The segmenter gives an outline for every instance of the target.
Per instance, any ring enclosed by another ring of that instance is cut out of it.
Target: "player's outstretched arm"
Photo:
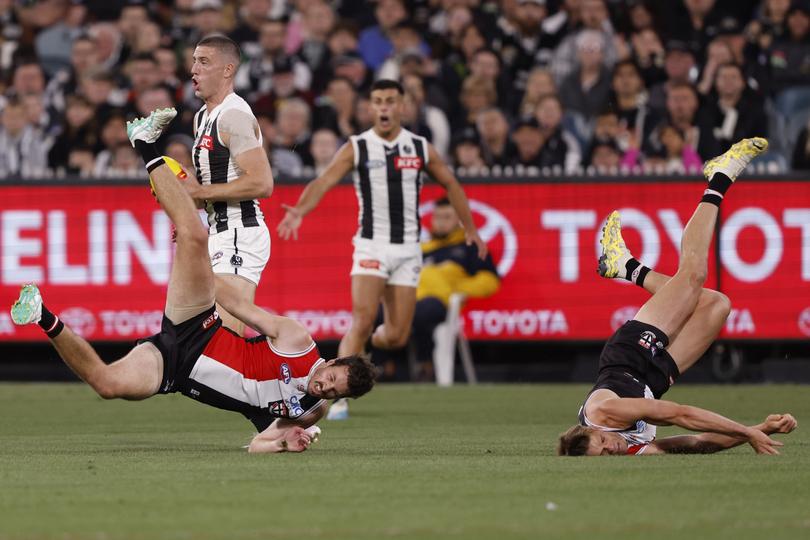
[[[292,237],[297,240],[297,232],[302,222],[304,216],[314,209],[325,194],[343,178],[350,173],[354,166],[354,151],[351,143],[344,143],[324,172],[317,178],[308,183],[295,206],[281,204],[286,211],[284,217],[277,227],[277,232],[282,239],[286,240]]]
[[[658,439],[652,443],[644,455],[658,453],[693,454],[700,454],[713,453],[736,447],[748,441],[741,437],[732,437],[715,433],[703,433],[698,435],[680,435]],[[794,417],[789,414],[773,414],[768,416],[764,422],[750,427],[758,430],[767,435],[778,433],[790,433],[798,426]],[[654,449],[658,451],[649,451]]]
[[[597,404],[594,411],[600,419],[598,424],[614,426],[625,426],[634,424],[639,419],[658,425],[676,425],[692,431],[709,432],[743,439],[751,445],[758,454],[779,454],[777,447],[782,446],[780,442],[773,440],[760,430],[745,426],[711,411],[670,401],[639,398],[619,398],[617,399],[607,399]]]
[[[432,178],[445,188],[448,199],[458,215],[464,229],[468,245],[477,244],[479,258],[485,259],[488,249],[485,243],[481,238],[473,221],[468,200],[464,191],[457,179],[444,162],[432,144],[428,144],[428,161],[426,169]]]
[[[257,306],[253,302],[246,300],[226,282],[217,282],[216,302],[228,312],[254,330],[268,337],[273,341],[273,345],[282,349],[294,351],[306,349],[312,342],[311,336],[300,322],[290,318],[272,314]]]
[[[323,416],[326,412],[328,406],[325,402],[296,420],[278,419],[266,429],[255,436],[248,447],[248,453],[254,453],[303,452],[309,447],[311,443],[316,441],[320,431],[315,425]]]

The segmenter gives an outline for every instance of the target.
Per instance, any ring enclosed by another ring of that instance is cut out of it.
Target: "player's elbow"
[[[260,187],[261,191],[260,198],[266,198],[271,196],[274,190],[274,180],[269,170],[268,170],[266,175],[264,177]]]
[[[274,182],[272,176],[268,170],[266,174],[258,175],[255,178],[253,184],[253,192],[254,198],[266,198],[272,195],[274,187]]]
[[[312,337],[306,329],[300,322],[291,319],[285,322],[285,327],[281,330],[285,335],[285,339],[291,347],[297,350],[306,350],[312,343]]]

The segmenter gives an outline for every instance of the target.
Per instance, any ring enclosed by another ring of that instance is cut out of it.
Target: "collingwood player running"
[[[191,73],[195,95],[206,103],[195,115],[193,161],[198,182],[183,182],[195,203],[204,206],[208,215],[210,261],[217,278],[217,299],[227,294],[252,303],[262,273],[268,261],[270,252],[270,237],[257,199],[270,196],[273,189],[272,171],[263,147],[259,126],[247,102],[234,93],[233,82],[240,61],[240,51],[237,44],[225,36],[215,35],[202,38],[194,52]],[[242,335],[244,328],[242,322],[220,309],[224,325]]]
[[[344,144],[324,173],[307,185],[295,206],[283,205],[287,212],[277,228],[281,239],[295,238],[304,216],[315,208],[325,193],[354,169],[354,183],[359,204],[358,230],[353,240],[354,250],[352,270],[352,326],[339,344],[339,355],[359,354],[370,335],[373,348],[394,349],[405,346],[410,333],[422,260],[419,238],[420,218],[418,213],[420,189],[425,171],[447,190],[447,197],[458,214],[466,233],[468,244],[475,243],[483,260],[488,249],[476,230],[465,193],[457,180],[428,141],[401,127],[400,120],[402,112],[404,90],[397,81],[382,79],[371,86],[370,97],[374,120],[374,126]],[[384,323],[377,328],[373,327],[381,299],[384,307]]]

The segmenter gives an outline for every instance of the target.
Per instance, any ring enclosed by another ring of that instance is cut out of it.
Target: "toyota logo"
[[[810,306],[801,311],[798,318],[797,324],[800,331],[805,335],[810,336]]]
[[[469,205],[472,212],[484,217],[484,223],[478,230],[480,237],[488,244],[500,234],[503,239],[503,251],[497,265],[498,274],[502,279],[510,272],[515,263],[518,250],[517,236],[509,220],[500,212],[490,205],[471,199]],[[435,201],[429,201],[420,205],[419,210],[421,217],[430,214],[435,206]],[[422,241],[430,240],[429,230],[422,228]]]
[[[94,314],[90,311],[84,308],[78,307],[72,307],[61,311],[58,316],[73,332],[82,337],[86,337],[92,335],[96,327],[96,320]]]

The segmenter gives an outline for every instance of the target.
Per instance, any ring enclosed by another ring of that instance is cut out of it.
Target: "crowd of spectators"
[[[346,137],[371,127],[367,90],[375,78],[398,78],[406,89],[404,126],[428,138],[453,166],[471,171],[512,167],[576,174],[589,167],[601,172],[634,171],[689,174],[741,137],[771,136],[773,159],[795,169],[810,169],[810,0],[238,0],[0,0],[0,179],[42,175],[119,176],[143,175],[125,134],[125,121],[159,107],[175,106],[180,111],[162,150],[188,167],[191,163],[191,119],[202,104],[193,94],[188,74],[195,43],[206,34],[225,33],[240,44],[244,58],[235,79],[236,91],[253,106],[276,174],[309,175],[322,171]]]

